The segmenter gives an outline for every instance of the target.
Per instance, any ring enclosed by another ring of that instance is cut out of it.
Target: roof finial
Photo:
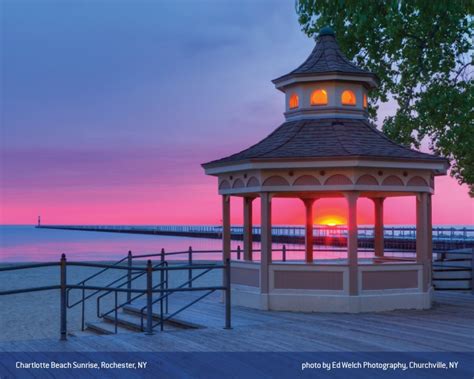
[[[335,33],[333,29],[329,26],[324,26],[319,32],[318,37],[327,36],[335,36]]]

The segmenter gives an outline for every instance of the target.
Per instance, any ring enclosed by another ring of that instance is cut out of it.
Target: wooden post
[[[384,198],[373,198],[374,206],[375,219],[374,232],[374,253],[375,257],[384,257],[384,229],[383,212],[383,208]]]
[[[349,295],[353,296],[358,294],[358,238],[357,215],[357,205],[358,193],[354,192],[345,193],[348,205],[348,226],[347,247],[348,255],[349,277]]]
[[[269,193],[265,192],[261,194],[261,256],[260,279],[260,287],[261,293],[269,293],[269,266],[272,260],[272,234],[271,211],[271,197]]]
[[[245,261],[252,261],[253,257],[253,246],[252,248],[253,236],[252,229],[253,223],[252,218],[253,212],[252,205],[254,198],[250,197],[243,197],[243,209],[244,213],[243,224],[243,236],[244,258]]]

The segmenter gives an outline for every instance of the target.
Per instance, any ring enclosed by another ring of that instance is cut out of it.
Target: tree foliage
[[[469,184],[471,197],[474,195],[474,131],[473,116],[474,96],[473,67],[473,19],[474,1],[446,0],[375,1],[371,0],[299,0],[295,5],[303,31],[309,36],[314,36],[323,27],[329,25],[334,29],[342,50],[348,57],[359,65],[377,74],[380,79],[380,87],[371,93],[369,113],[374,121],[378,102],[386,102],[392,97],[398,105],[395,115],[383,119],[383,131],[391,138],[402,144],[419,148],[422,141],[428,141],[432,150],[450,159],[452,165],[450,172],[459,182]]]

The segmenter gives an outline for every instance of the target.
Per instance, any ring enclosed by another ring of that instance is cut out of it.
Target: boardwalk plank
[[[87,352],[100,351],[156,351],[202,351],[331,351],[404,351],[409,352],[426,351],[474,351],[474,297],[467,293],[451,293],[436,294],[436,302],[432,310],[421,311],[411,310],[375,313],[355,314],[302,313],[261,311],[239,307],[232,307],[233,330],[223,330],[224,314],[224,306],[219,301],[220,297],[216,296],[199,303],[180,314],[180,318],[202,325],[200,329],[166,330],[162,332],[156,331],[152,337],[141,333],[128,333],[106,336],[98,336],[75,332],[76,336],[70,336],[67,342],[51,339],[4,342],[0,343],[0,351],[26,351],[30,352],[69,351]],[[176,309],[191,300],[184,294],[173,298],[170,309]]]

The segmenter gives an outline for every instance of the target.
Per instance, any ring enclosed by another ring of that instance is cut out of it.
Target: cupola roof
[[[309,56],[301,65],[291,72],[271,81],[277,86],[281,83],[286,81],[294,77],[302,77],[309,76],[313,77],[330,74],[334,74],[365,77],[378,81],[378,79],[376,75],[359,67],[347,59],[340,49],[336,39],[334,31],[329,27],[324,27],[320,31],[316,40],[316,44],[313,50]]]

